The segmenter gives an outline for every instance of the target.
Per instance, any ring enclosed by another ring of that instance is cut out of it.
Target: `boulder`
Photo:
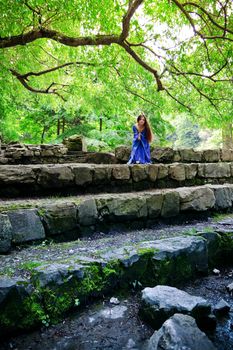
[[[125,146],[120,146],[115,149],[115,156],[118,162],[120,162],[124,163],[128,162],[130,155],[131,151],[131,147]]]
[[[73,203],[59,203],[55,204],[51,204],[39,209],[39,212],[43,219],[46,231],[46,234],[51,235],[56,235],[65,234],[71,232],[76,233],[78,228],[77,221],[77,206]]]
[[[62,165],[55,165],[51,166],[45,166],[41,167],[41,168],[38,179],[38,183],[41,187],[46,188],[61,188],[64,186],[70,186],[74,185],[74,175],[71,170],[70,167]]]
[[[1,214],[0,215],[0,253],[5,253],[9,251],[11,247],[12,235],[12,228],[11,224],[7,215]]]
[[[170,217],[176,216],[179,214],[180,210],[180,201],[179,194],[175,191],[165,192],[164,197],[161,212],[161,216],[165,218]]]
[[[170,178],[175,180],[178,181],[184,181],[185,179],[185,165],[183,164],[178,163],[170,165],[169,166],[169,174]]]
[[[63,144],[67,147],[68,151],[87,151],[87,147],[85,141],[83,137],[79,135],[73,135],[69,137],[68,137],[63,140]]]
[[[78,220],[81,225],[86,226],[92,225],[95,224],[98,217],[98,214],[95,200],[93,199],[88,199],[81,203],[78,207]]]
[[[7,212],[12,228],[12,242],[16,243],[20,243],[29,241],[40,240],[45,238],[45,233],[44,228],[40,219],[35,209],[18,209],[20,210],[15,210]]]
[[[140,312],[144,319],[152,325],[156,330],[170,317],[176,313],[180,313],[189,315],[193,317],[198,321],[206,317],[210,314],[211,310],[211,306],[204,298],[196,296],[191,295],[185,292],[174,287],[166,286],[162,285],[158,285],[153,288],[146,287],[142,292],[142,298]]]
[[[213,207],[214,207],[215,202],[215,198],[214,193],[210,188],[206,187],[202,186],[204,187],[194,188],[185,188],[185,187],[177,189],[178,194],[179,192],[180,200],[180,207],[181,211],[191,210],[200,211],[204,211]]]
[[[161,328],[153,334],[149,341],[148,345],[147,350],[217,350],[213,344],[206,335],[206,334],[199,329],[194,318],[190,316],[181,314],[175,314],[163,323]]]

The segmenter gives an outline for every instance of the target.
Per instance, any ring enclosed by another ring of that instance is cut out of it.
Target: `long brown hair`
[[[150,144],[152,142],[153,138],[153,134],[149,123],[145,115],[144,114],[140,114],[137,118],[137,122],[139,122],[143,117],[145,121],[145,123],[146,135],[147,140]]]

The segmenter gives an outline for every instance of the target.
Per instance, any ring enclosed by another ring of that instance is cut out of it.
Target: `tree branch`
[[[130,21],[132,17],[137,9],[142,3],[145,0],[134,0],[129,2],[128,10],[127,11],[123,18],[122,25],[122,32],[120,36],[120,41],[122,41],[122,42],[128,37],[130,25]]]

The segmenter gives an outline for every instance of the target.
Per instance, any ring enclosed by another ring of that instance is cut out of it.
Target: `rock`
[[[214,314],[218,316],[224,315],[228,313],[230,310],[230,305],[223,299],[221,299],[215,306],[213,310]]]
[[[136,165],[132,165],[131,168],[132,178],[134,182],[139,182],[147,179],[147,166],[142,164],[134,164]]]
[[[85,141],[83,137],[79,135],[73,135],[69,137],[64,139],[63,142],[63,144],[67,147],[68,151],[87,151],[87,147]]]
[[[32,279],[38,286],[43,287],[50,285],[55,285],[57,286],[62,285],[66,283],[73,277],[77,278],[78,279],[82,279],[84,275],[84,266],[81,265],[76,263],[72,263],[72,265],[69,265],[65,263],[61,264],[59,263],[55,263],[53,264],[40,266],[33,269],[33,274]]]
[[[147,197],[146,200],[148,211],[148,217],[153,219],[159,216],[161,212],[163,200],[163,195],[160,193],[156,193],[152,195]]]
[[[233,150],[231,149],[222,149],[220,150],[221,156],[221,160],[224,162],[232,162],[233,160]]]
[[[152,161],[157,162],[173,162],[174,154],[174,150],[171,148],[168,147],[164,148],[155,148],[151,153],[151,157]]]
[[[120,146],[115,149],[115,156],[118,161],[124,163],[128,162],[130,156],[131,150],[131,148],[126,146]]]
[[[156,329],[157,329],[170,317],[176,313],[188,314],[192,316],[198,320],[209,315],[211,311],[211,305],[204,299],[200,297],[194,296],[187,293],[174,287],[159,285],[155,286],[157,287],[151,288],[148,287],[142,290],[142,300],[140,312],[144,319],[151,325]]]
[[[184,181],[185,179],[185,166],[186,165],[177,163],[178,164],[175,164],[169,165],[169,174],[170,178],[175,180],[178,181]]]
[[[13,166],[8,165],[0,168],[0,184],[31,184],[35,182],[36,178],[36,168],[34,167],[22,165]]]
[[[102,184],[109,183],[110,179],[111,179],[111,175],[112,171],[111,167],[107,166],[98,166],[96,165],[94,169],[93,183],[96,184]]]
[[[158,331],[155,332],[150,339],[148,345],[147,350],[217,350],[213,344],[208,338],[197,326],[196,322],[194,318],[190,316],[181,314],[175,314],[167,320]]]
[[[213,272],[215,275],[219,275],[220,274],[220,270],[216,269],[213,269]]]
[[[30,292],[30,289],[28,285],[28,281],[20,277],[6,277],[0,276],[0,304],[1,312],[2,314],[2,310],[7,303],[7,299],[10,298],[14,300],[15,298],[15,304],[21,302],[21,298],[26,295]]]
[[[110,299],[110,303],[115,305],[119,305],[120,303],[119,299],[114,297],[111,297]]]
[[[43,219],[46,230],[46,235],[56,235],[65,234],[71,232],[78,233],[77,224],[77,206],[73,203],[59,203],[55,204],[51,204],[39,209],[40,215]]]
[[[108,221],[127,221],[134,220],[140,218],[147,218],[147,209],[146,200],[145,196],[137,196],[129,195],[128,197],[124,197],[118,196],[112,198],[100,199],[96,199],[97,208],[100,216],[100,219],[104,219]]]
[[[185,188],[185,187],[177,189],[178,194],[179,192],[180,200],[180,205],[181,211],[191,210],[200,211],[204,211],[213,207],[215,203],[215,198],[214,193],[210,188],[206,187],[202,186],[204,187],[194,188]]]
[[[229,177],[231,176],[231,172],[230,165],[227,163],[208,163],[206,164],[198,164],[198,175],[199,177],[214,178],[222,178]]]
[[[93,179],[93,173],[94,171],[91,165],[87,167],[87,165],[83,166],[77,165],[72,165],[71,168],[74,175],[74,180],[76,185],[81,186],[89,184],[91,184]]]
[[[74,175],[69,167],[65,167],[61,165],[54,165],[52,166],[45,166],[41,168],[38,179],[38,183],[41,187],[46,188],[61,188],[65,186],[70,186],[74,185]]]
[[[229,293],[232,293],[233,291],[233,282],[231,283],[226,287]]]
[[[182,149],[180,150],[181,160],[183,162],[201,162],[202,160],[202,152],[200,151],[195,151],[195,150],[191,148],[192,149]]]
[[[167,217],[172,217],[178,215],[180,210],[180,200],[178,192],[172,191],[164,194],[164,197],[161,212],[161,216],[166,218]]]
[[[78,207],[78,220],[81,225],[86,226],[92,225],[95,224],[98,217],[98,214],[95,200],[93,199],[88,199],[81,203]]]
[[[228,208],[232,206],[233,194],[233,185],[232,187],[221,185],[223,186],[217,185],[213,185],[212,184],[211,189],[213,189],[216,201],[215,202],[215,208],[218,209],[224,209]]]
[[[186,179],[194,179],[196,177],[197,173],[198,165],[196,164],[185,164],[185,175]]]
[[[12,228],[12,241],[15,243],[20,243],[29,241],[40,240],[45,238],[45,233],[44,228],[40,219],[35,209],[21,209],[17,210],[7,212]]]
[[[217,149],[213,149],[211,150],[204,150],[203,153],[203,161],[206,162],[218,162],[220,159],[220,151]]]
[[[159,167],[158,164],[150,164],[149,166],[148,164],[146,171],[147,169],[147,173],[148,175],[149,181],[154,182],[156,181],[158,174]]]
[[[158,174],[157,178],[160,179],[162,179],[168,176],[168,166],[161,164],[159,164]]]
[[[130,170],[128,165],[116,165],[112,167],[112,176],[113,180],[129,180],[131,176]]]
[[[98,164],[113,164],[117,163],[117,159],[116,159],[114,154],[110,153],[102,152],[95,152],[91,153],[87,153],[85,157],[86,157],[86,161],[87,163]]]
[[[1,214],[0,215],[0,253],[5,253],[9,251],[11,247],[12,235],[12,228],[11,224],[7,215]]]

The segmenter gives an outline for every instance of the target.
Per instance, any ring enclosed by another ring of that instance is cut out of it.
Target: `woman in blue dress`
[[[151,163],[150,154],[150,146],[149,144],[152,140],[153,136],[150,125],[149,124],[144,114],[140,114],[137,119],[137,123],[133,126],[133,133],[134,133],[132,149],[131,153],[130,158],[127,164],[147,164]]]

